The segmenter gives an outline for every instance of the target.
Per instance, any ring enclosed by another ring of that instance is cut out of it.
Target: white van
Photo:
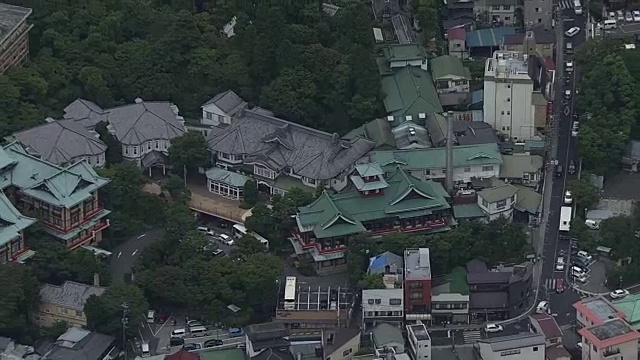
[[[580,277],[585,275],[584,271],[580,267],[574,266],[573,266],[571,270],[573,275],[573,276]]]
[[[591,261],[592,260],[592,256],[585,251],[581,250],[582,251],[578,251],[577,256],[582,258],[587,261]]]
[[[141,356],[144,358],[149,357],[151,356],[149,348],[149,344],[145,342],[141,344],[141,352],[142,352]]]
[[[599,229],[600,223],[600,221],[592,220],[593,219],[589,219],[585,220],[585,225],[591,229],[595,230]]]
[[[149,310],[147,316],[147,323],[152,324],[155,322],[155,311],[153,310]]]
[[[618,21],[609,19],[610,20],[606,20],[602,23],[604,24],[604,28],[605,30],[616,29],[617,27],[617,22]]]
[[[582,15],[582,7],[580,1],[581,0],[573,0],[573,5],[575,14],[578,15]]]
[[[194,327],[191,327],[190,329],[190,333],[192,337],[197,337],[208,336],[208,330],[206,327],[202,326],[198,326]]]
[[[185,336],[186,332],[187,331],[183,328],[179,329],[172,330],[171,337],[177,337],[182,338]]]
[[[549,302],[547,301],[542,301],[537,305],[536,312],[536,313],[540,314],[544,314],[549,312]]]

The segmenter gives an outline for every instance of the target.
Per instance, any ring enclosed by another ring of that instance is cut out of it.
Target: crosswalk
[[[559,2],[559,7],[562,9],[571,9],[573,8],[573,4],[571,0],[564,0]]]
[[[463,330],[463,335],[464,343],[467,344],[471,344],[475,343],[482,338],[480,330],[465,330],[464,332]]]
[[[555,289],[556,285],[556,279],[546,279],[545,282],[545,286],[546,288],[552,290],[550,289]]]

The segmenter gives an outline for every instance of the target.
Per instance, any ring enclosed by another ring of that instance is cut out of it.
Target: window
[[[413,300],[422,300],[423,298],[422,293],[420,292],[413,292],[410,294],[410,298]]]
[[[429,169],[425,169],[424,172],[424,174],[428,176],[429,174],[430,176],[430,170]]]
[[[511,5],[504,5],[503,8],[503,10],[509,10],[511,9]],[[509,18],[505,18],[505,20],[509,20]]]
[[[490,166],[482,166],[482,171],[493,171],[493,166],[489,165]]]
[[[133,148],[133,153],[134,157],[136,155],[138,155],[138,148],[139,147],[135,146]]]
[[[379,304],[377,305],[381,304],[381,299],[375,299],[375,304]]]
[[[343,356],[347,356],[352,353],[352,349],[351,348],[343,351]]]
[[[389,302],[390,305],[401,305],[401,299],[390,299]]]
[[[492,6],[492,9],[495,10],[500,10],[500,6],[498,5],[496,6]]]
[[[312,185],[316,185],[316,180],[311,178],[303,177],[303,182],[305,182]]]
[[[147,150],[151,150],[152,146],[151,147],[151,142],[147,142]]]
[[[129,149],[129,147],[127,146],[123,146],[124,150],[124,154],[127,155],[128,155]]]
[[[83,312],[78,310],[76,310],[76,316],[81,317],[83,316]]]
[[[506,101],[509,102],[510,102],[510,98],[507,98]]]
[[[488,208],[488,204],[489,205],[487,201],[483,199],[482,202],[483,207]]]
[[[160,147],[160,143],[157,139],[155,142],[155,149],[159,149]]]
[[[262,177],[270,179],[274,179],[275,177],[275,172],[265,167],[258,165],[254,165],[254,174],[255,174]]]
[[[506,207],[506,200],[501,200],[497,202],[496,206],[498,209],[502,209],[502,208]]]
[[[541,13],[541,8],[536,7],[535,10],[536,13]]]
[[[442,174],[446,174],[447,170],[446,169],[442,169]]]
[[[533,347],[533,351],[538,351],[538,347],[536,346],[537,347]]]
[[[505,21],[511,21],[511,17],[509,17],[505,16]]]
[[[11,251],[13,255],[14,255],[20,251],[21,249],[20,239],[17,239],[11,242]]]
[[[470,167],[465,167],[464,170],[464,172],[470,172],[471,171]]]
[[[373,305],[374,303],[374,299],[368,299],[368,304]]]
[[[213,114],[210,112],[205,112],[206,114],[206,118],[210,120],[213,119]]]
[[[456,48],[460,48],[461,46],[461,44],[457,43],[455,45]]]

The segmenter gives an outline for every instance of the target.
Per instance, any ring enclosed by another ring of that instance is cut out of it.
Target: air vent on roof
[[[135,103],[141,103],[144,101],[142,99],[138,97],[138,98],[135,99]]]
[[[387,116],[387,121],[389,122],[393,122],[394,120],[394,116]]]
[[[408,115],[405,117],[406,121],[412,121],[412,116],[410,115]]]
[[[45,118],[45,122],[50,123],[54,122],[56,121],[52,118],[50,117],[46,117],[48,118]]]
[[[411,136],[415,136],[416,134],[416,132],[412,130],[410,130],[409,133]]]
[[[426,114],[424,113],[419,113],[418,116],[419,114],[419,119],[426,119]]]

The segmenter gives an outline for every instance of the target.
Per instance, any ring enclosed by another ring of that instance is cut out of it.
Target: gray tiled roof
[[[500,169],[500,178],[516,178],[521,179],[524,173],[536,173],[541,171],[544,162],[542,157],[538,155],[529,155],[518,154],[514,155],[503,155],[503,163]]]
[[[90,332],[86,330],[74,328],[70,328],[66,333],[59,337],[57,341],[49,347],[48,351],[44,355],[40,360],[98,360],[104,358],[104,353],[112,347],[115,337],[95,332]],[[69,341],[65,336],[71,332],[78,333],[78,336]]]
[[[490,338],[486,339],[478,340],[478,342],[486,343],[490,344],[491,348],[494,352],[528,347],[545,344],[545,339],[543,335],[526,332],[522,332],[517,334]]]
[[[222,132],[209,137],[208,142],[210,150],[235,155],[245,155],[245,163],[261,163],[277,171],[289,166],[296,174],[310,178],[320,180],[333,179],[373,148],[375,144],[371,141],[358,137],[350,141],[341,140],[338,134],[330,134],[273,117],[262,115],[249,110],[244,110],[238,114],[232,125]]]
[[[241,174],[229,171],[221,168],[214,167],[206,171],[206,176],[209,180],[223,183],[234,187],[239,188],[243,187],[249,178]]]
[[[203,105],[213,104],[215,105],[228,115],[231,116],[235,116],[238,111],[247,107],[247,103],[234,92],[231,90],[227,90],[227,91],[217,94]],[[263,108],[256,111],[265,111]]]
[[[119,142],[128,145],[138,145],[150,140],[160,139],[169,140],[182,135],[186,132],[184,125],[179,122],[169,102],[147,102],[143,101],[138,103],[130,104],[110,109],[107,110],[107,120],[115,131],[115,136]]]
[[[95,156],[104,153],[107,149],[107,145],[84,127],[73,120],[62,120],[51,122],[25,130],[21,132],[14,134],[16,140],[26,147],[29,151],[38,155],[43,159],[56,164],[64,164],[69,162],[74,159],[85,156]]]
[[[40,289],[40,297],[42,302],[46,303],[59,305],[68,308],[82,311],[86,302],[90,296],[94,295],[99,296],[103,294],[106,289],[105,288],[88,285],[70,281],[67,281],[60,286],[49,284],[43,285]]]
[[[89,128],[94,127],[98,123],[107,120],[103,109],[96,104],[90,101],[84,99],[78,98],[64,108],[64,119],[73,119],[85,127]]]

